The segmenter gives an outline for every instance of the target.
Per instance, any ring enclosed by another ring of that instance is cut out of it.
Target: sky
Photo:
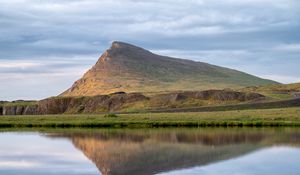
[[[159,54],[206,62],[243,71],[257,76],[274,80],[283,83],[300,82],[300,0],[294,0],[157,0],[29,0],[0,0],[0,100],[35,99],[41,99],[51,96],[55,96],[67,89],[89,69],[106,49],[110,47],[112,41],[121,41],[140,46],[153,52]]]

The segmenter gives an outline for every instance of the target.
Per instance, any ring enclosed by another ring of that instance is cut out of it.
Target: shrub
[[[107,118],[115,118],[120,117],[118,115],[111,113],[107,113],[109,114],[105,114],[104,117]]]

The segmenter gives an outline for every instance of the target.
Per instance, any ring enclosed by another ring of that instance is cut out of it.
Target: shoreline
[[[70,114],[54,115],[44,115],[0,116],[0,128],[159,128],[172,127],[176,128],[185,127],[191,127],[195,128],[200,127],[300,127],[300,107],[295,107],[293,108],[262,109],[226,111],[210,112],[195,112],[163,113],[147,113],[125,114],[118,114],[114,117],[107,117],[103,114],[86,114],[74,115]]]

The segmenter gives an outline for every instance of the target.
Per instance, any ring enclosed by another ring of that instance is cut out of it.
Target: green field
[[[210,112],[195,112],[173,113],[152,113],[130,114],[118,114],[117,116],[100,114],[96,115],[59,115],[11,116],[0,116],[0,127],[5,128],[10,128],[17,127],[22,128],[31,127],[66,128],[78,127],[87,128],[99,127],[124,128],[129,127],[129,128],[158,127],[222,127],[245,126],[253,127],[254,126],[258,127],[263,126],[300,126],[300,107],[294,108],[265,109],[255,110],[230,111]]]

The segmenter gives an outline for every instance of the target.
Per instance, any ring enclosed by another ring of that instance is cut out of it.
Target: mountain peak
[[[121,48],[125,47],[134,46],[132,45],[131,44],[119,41],[113,41],[111,47],[112,48]]]
[[[110,55],[108,56],[115,57],[120,56],[122,55],[128,58],[132,58],[138,55],[142,55],[153,54],[147,50],[144,49],[140,47],[127,43],[119,41],[114,41],[113,43],[112,41],[111,47],[107,50],[105,54]],[[139,56],[142,57],[144,56]]]
[[[126,50],[130,49],[131,50],[142,50],[140,49],[145,50],[140,47],[127,43],[119,41],[113,41],[111,45],[110,50],[119,49]]]
[[[276,84],[276,82],[266,80],[238,71],[205,63],[182,59],[178,59],[154,54],[149,51],[137,46],[132,45],[124,42],[114,41],[109,49],[104,53],[102,55],[94,66],[80,79],[73,84],[73,86],[62,94],[64,96],[88,96],[112,93],[121,91],[128,92],[134,92],[155,93],[165,91],[200,90],[234,88],[240,88],[248,86],[252,86],[270,84]]]

